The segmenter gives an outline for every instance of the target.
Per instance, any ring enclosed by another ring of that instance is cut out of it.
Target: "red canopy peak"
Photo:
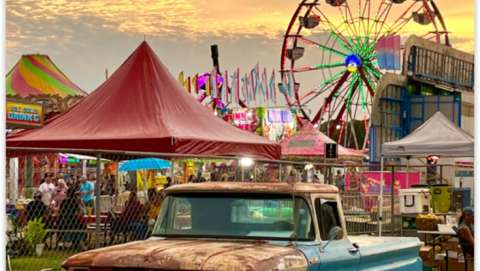
[[[196,101],[168,71],[145,40],[135,50],[109,78],[81,102],[42,128],[17,135],[7,140],[7,147],[65,148],[78,149],[98,149],[203,155],[245,155],[276,159],[280,157],[280,147],[264,138],[239,129],[214,116],[212,112]]]

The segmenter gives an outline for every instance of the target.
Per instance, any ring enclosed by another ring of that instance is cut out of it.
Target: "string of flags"
[[[281,95],[293,96],[293,81],[290,73],[286,74],[283,81],[277,84],[277,80],[275,70],[268,72],[266,68],[261,68],[259,63],[248,72],[242,74],[239,68],[229,72],[228,69],[222,73],[218,73],[216,69],[202,74],[196,74],[193,76],[186,76],[183,71],[179,73],[178,79],[186,91],[197,98],[202,103],[216,103],[217,108],[227,105],[234,107],[249,107],[269,105],[278,105],[279,99],[283,99]]]

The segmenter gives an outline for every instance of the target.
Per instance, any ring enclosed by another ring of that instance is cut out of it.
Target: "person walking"
[[[53,195],[52,202],[53,207],[58,208],[59,208],[62,202],[66,197],[68,188],[64,180],[65,179],[59,179],[57,182],[57,186],[55,191]]]
[[[338,171],[337,169],[337,173],[335,177],[334,176],[335,184],[339,189],[339,190],[341,193],[345,191],[345,180],[344,176],[339,169]]]
[[[93,207],[93,203],[94,195],[93,197],[94,189],[94,184],[86,179],[85,177],[81,177],[80,180],[80,194],[83,202],[86,207]]]
[[[74,187],[70,187],[67,191],[67,195],[65,199],[61,203],[58,217],[57,224],[58,229],[62,231],[58,238],[66,242],[72,242],[73,249],[85,249],[85,245],[84,242],[86,238],[86,234],[83,232],[86,228],[86,224],[83,220],[84,210],[84,205],[82,200],[80,197],[80,192]]]
[[[44,180],[44,182],[39,186],[39,190],[38,190],[41,194],[42,201],[46,206],[50,206],[53,194],[56,189],[55,185],[53,183],[51,174],[46,174]]]
[[[147,224],[150,228],[152,228],[157,218],[161,205],[163,199],[161,194],[160,194],[154,189],[150,189],[148,198],[149,200],[145,207]]]

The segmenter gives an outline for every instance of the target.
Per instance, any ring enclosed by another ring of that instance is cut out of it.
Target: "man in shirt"
[[[93,183],[87,180],[86,179],[85,177],[81,177],[80,180],[80,191],[82,199],[86,207],[93,207],[93,199],[94,187]]]
[[[54,174],[46,174],[44,181],[40,186],[39,189],[40,194],[41,192],[41,199],[43,203],[47,206],[49,206],[51,202],[54,191],[55,193],[56,188],[54,184],[53,185],[52,176]]]

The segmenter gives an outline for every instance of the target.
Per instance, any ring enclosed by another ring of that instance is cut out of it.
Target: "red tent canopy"
[[[280,146],[264,138],[237,128],[218,118],[189,95],[168,71],[147,43],[143,42],[128,58],[111,77],[81,102],[40,129],[22,132],[7,138],[7,149],[34,148],[38,149],[107,150],[126,152],[143,152],[215,156],[238,156],[242,155],[270,159],[279,159],[281,152]]]
[[[316,129],[313,125],[309,123],[305,123],[296,135],[289,137],[285,139],[280,142],[282,155],[284,157],[318,157],[323,158],[325,152],[324,147],[324,143],[337,143],[327,136]],[[340,145],[338,145],[338,157],[356,157],[360,158],[364,155],[359,152],[351,150]]]

